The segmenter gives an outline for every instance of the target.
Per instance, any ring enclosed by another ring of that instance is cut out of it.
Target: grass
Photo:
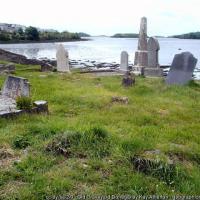
[[[145,195],[200,195],[200,120],[199,116],[200,104],[200,82],[192,82],[186,86],[165,86],[163,79],[157,79],[137,77],[135,86],[127,89],[121,86],[121,77],[100,77],[74,72],[70,75],[66,74],[39,72],[39,66],[31,66],[17,65],[16,75],[28,78],[31,84],[32,100],[47,100],[49,104],[50,115],[24,115],[14,119],[0,119],[0,150],[11,149],[13,153],[11,157],[1,156],[3,164],[0,168],[0,199],[43,199],[57,195],[75,195],[86,194],[91,195],[95,194],[108,195],[116,194]],[[136,170],[130,158],[136,157],[150,159],[162,164],[162,169],[159,164],[149,168],[147,174]],[[111,103],[113,96],[125,96],[129,98],[129,104]],[[176,168],[169,168],[168,161],[174,161]],[[0,76],[0,84],[2,85],[7,76]],[[149,154],[145,152],[159,150],[158,154]],[[155,166],[160,168],[155,171]]]

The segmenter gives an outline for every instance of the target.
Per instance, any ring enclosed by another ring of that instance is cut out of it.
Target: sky
[[[73,32],[85,32],[94,35],[112,35],[116,33],[138,33],[140,21],[141,17],[145,16],[148,20],[148,36],[166,36],[191,32],[200,31],[200,0],[0,0],[1,5],[0,18],[0,23],[12,23],[43,28],[51,28],[60,31],[67,30]]]

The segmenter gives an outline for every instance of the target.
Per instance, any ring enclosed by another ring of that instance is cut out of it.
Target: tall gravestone
[[[56,55],[57,59],[57,71],[60,72],[70,72],[69,65],[69,57],[68,52],[67,52],[62,44],[61,43],[58,47]]]
[[[183,85],[188,83],[192,78],[193,73],[197,62],[197,59],[189,52],[184,52],[180,54],[176,54],[173,60],[170,70],[166,79],[166,83],[170,85],[176,84],[177,85]]]
[[[27,79],[19,77],[12,76],[8,76],[7,80],[6,80],[4,85],[2,89],[2,95],[10,98],[15,99],[20,96],[25,96],[29,97],[30,95],[30,84]]]
[[[134,63],[135,67],[139,69],[141,72],[142,70],[142,68],[146,67],[148,64],[148,59],[147,42],[147,18],[145,17],[144,16],[141,20],[139,36],[138,43],[138,49],[135,53],[135,59]]]
[[[148,53],[148,64],[146,68],[144,70],[144,74],[145,76],[158,77],[163,76],[163,71],[164,70],[160,69],[159,60],[159,54],[160,46],[158,40],[154,37],[150,37],[148,41],[147,47]]]
[[[127,52],[126,51],[122,51],[121,54],[120,69],[120,70],[125,72],[128,71],[129,63],[128,62],[129,56]]]

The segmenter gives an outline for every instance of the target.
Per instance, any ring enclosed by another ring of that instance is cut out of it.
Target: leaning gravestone
[[[129,64],[128,63],[128,57],[129,57],[127,52],[126,51],[122,51],[121,54],[121,55],[120,70],[125,72],[128,71]]]
[[[158,40],[156,38],[152,37],[150,37],[148,41],[147,47],[148,53],[148,65],[144,70],[144,76],[158,77],[163,76],[163,70],[160,68],[159,63],[159,58],[158,60],[160,47]]]
[[[30,93],[30,84],[27,79],[19,77],[12,76],[8,76],[7,80],[6,80],[4,85],[2,89],[2,96],[5,96],[10,98],[15,99],[19,96],[25,96],[29,97]]]
[[[60,72],[70,72],[69,67],[69,59],[68,52],[67,52],[62,44],[61,43],[58,47],[56,55],[57,59],[57,71]]]
[[[174,59],[167,77],[166,79],[166,83],[170,85],[174,84],[181,85],[187,84],[192,78],[193,72],[197,62],[197,59],[189,52],[183,52],[183,53],[175,55]]]

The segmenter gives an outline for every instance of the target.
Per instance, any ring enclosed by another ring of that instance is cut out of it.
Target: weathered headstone
[[[144,68],[144,75],[147,76],[158,77],[163,76],[163,71],[164,70],[160,69],[158,57],[159,55],[160,46],[158,40],[156,38],[152,37],[150,37],[148,41],[147,47],[148,51],[148,66]]]
[[[2,89],[2,95],[10,98],[15,99],[19,96],[25,96],[29,97],[30,93],[30,84],[27,79],[19,77],[12,76],[8,76],[7,80],[6,80],[4,85]]]
[[[69,67],[69,59],[68,52],[67,52],[62,44],[61,43],[58,47],[56,55],[57,59],[57,71],[60,72],[70,72]]]
[[[174,59],[167,77],[166,79],[166,83],[170,85],[174,84],[181,85],[187,84],[192,78],[193,72],[197,62],[197,59],[189,52],[183,52],[183,53],[175,55]]]
[[[121,54],[121,55],[120,70],[125,72],[128,71],[129,65],[128,61],[129,57],[128,53],[126,51],[122,51]]]
[[[147,42],[147,18],[145,17],[144,16],[141,20],[139,36],[138,45],[138,49],[135,53],[135,59],[134,64],[135,66],[140,68],[145,67],[148,65],[148,59]]]

